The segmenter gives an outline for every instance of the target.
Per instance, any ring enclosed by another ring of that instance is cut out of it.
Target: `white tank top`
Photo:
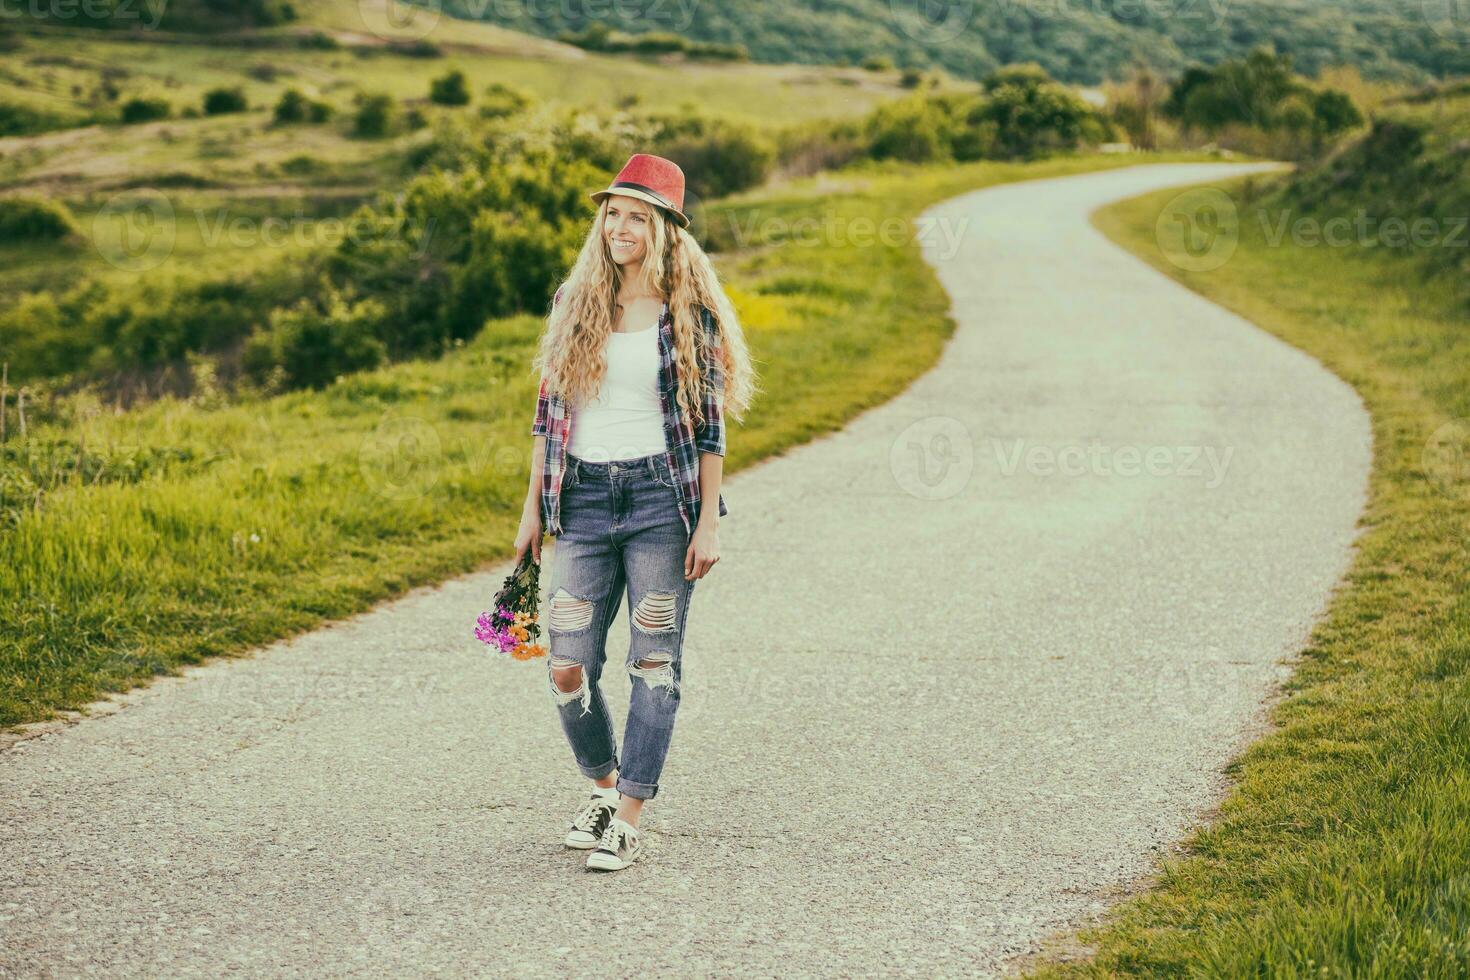
[[[658,327],[652,327],[629,333],[612,332],[606,345],[607,370],[597,397],[586,404],[574,408],[567,452],[581,459],[598,462],[638,458],[667,450],[658,385]]]

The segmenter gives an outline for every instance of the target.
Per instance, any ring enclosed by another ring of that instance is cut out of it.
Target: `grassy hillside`
[[[333,1],[306,6],[290,28],[272,29],[279,46],[258,46],[230,33],[203,39],[148,31],[137,39],[100,31],[30,31],[0,53],[0,109],[11,104],[46,114],[55,131],[0,138],[0,197],[21,194],[61,201],[75,212],[83,237],[70,245],[0,240],[0,301],[13,302],[22,292],[63,287],[85,277],[123,282],[141,271],[115,262],[107,247],[97,247],[98,215],[130,195],[162,193],[176,222],[164,230],[170,242],[164,262],[144,272],[254,270],[279,263],[304,248],[330,245],[341,231],[332,224],[376,191],[406,180],[408,156],[431,140],[436,123],[468,131],[492,84],[508,84],[529,97],[533,113],[569,106],[698,106],[704,113],[765,128],[817,118],[855,116],[901,93],[896,76],[827,68],[751,65],[664,65],[596,55],[485,25],[437,17],[423,40],[437,46],[438,57],[413,56],[368,29],[383,24],[370,6]],[[357,138],[351,129],[354,99],[362,93],[383,93],[424,118],[418,129],[403,125],[380,140]],[[335,115],[322,125],[276,125],[271,109],[289,88],[331,106]],[[103,124],[71,128],[91,117],[117,120],[120,107],[132,99],[163,100],[172,118],[133,125]],[[462,109],[428,104],[431,81],[452,70],[464,72],[473,101]],[[244,112],[200,116],[207,91],[239,87],[248,106]],[[272,221],[288,231],[263,249],[263,231]],[[338,47],[297,44],[321,31]],[[403,38],[415,34],[412,23],[397,25]]]
[[[720,3],[583,4],[498,4],[477,0],[447,0],[446,9],[552,38],[567,29],[580,31],[597,18],[628,32],[670,31],[703,41],[744,44],[756,59],[770,62],[857,63],[872,55],[887,55],[902,65],[945,68],[962,77],[977,78],[1006,63],[1036,61],[1061,80],[1087,84],[1120,76],[1137,60],[1173,75],[1191,62],[1213,63],[1265,43],[1293,56],[1298,69],[1309,76],[1330,65],[1353,64],[1372,78],[1420,80],[1470,72],[1470,27],[1452,17],[1453,5],[1404,0],[1241,0],[1230,3],[1191,2],[1098,4],[1027,2],[992,4],[961,0],[930,3],[913,0],[726,0]]]
[[[1372,414],[1375,446],[1366,527],[1346,579],[1273,710],[1274,731],[1235,760],[1235,787],[1212,824],[1189,839],[1183,856],[1166,862],[1153,889],[1120,907],[1102,927],[1085,934],[1096,958],[1043,971],[1043,976],[1139,976],[1448,978],[1470,976],[1470,479],[1470,309],[1466,288],[1469,99],[1462,97],[1394,109],[1374,132],[1324,165],[1281,181],[1226,184],[1231,206],[1213,202],[1217,238],[1200,236],[1191,255],[1165,249],[1155,229],[1191,219],[1190,193],[1167,191],[1109,208],[1097,218],[1103,231],[1168,274],[1316,357],[1360,392]]]

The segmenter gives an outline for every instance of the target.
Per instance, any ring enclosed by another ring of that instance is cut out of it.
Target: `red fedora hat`
[[[681,168],[671,160],[653,155],[639,153],[630,158],[607,189],[594,192],[590,196],[599,203],[609,194],[618,194],[637,198],[667,210],[682,228],[688,228],[690,220],[683,212],[685,192],[685,177]]]

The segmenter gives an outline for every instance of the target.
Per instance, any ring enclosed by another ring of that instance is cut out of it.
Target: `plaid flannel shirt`
[[[676,496],[687,533],[692,534],[702,508],[698,458],[702,451],[724,456],[726,447],[723,408],[724,380],[717,325],[709,309],[701,309],[707,355],[703,365],[709,385],[702,403],[705,424],[697,428],[680,410],[677,398],[677,362],[674,356],[673,318],[665,302],[658,323],[659,391],[670,472],[676,476]],[[562,479],[567,465],[567,451],[575,413],[559,395],[550,392],[543,376],[531,433],[546,437],[540,501],[543,529],[554,537],[562,533],[559,504]],[[718,495],[718,513],[722,517],[729,513],[722,493]]]

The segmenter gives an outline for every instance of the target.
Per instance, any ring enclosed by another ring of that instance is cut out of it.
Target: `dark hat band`
[[[682,214],[681,209],[668,202],[664,196],[652,188],[642,184],[629,181],[616,181],[607,189],[611,191],[621,189],[627,189],[636,190],[649,195],[654,198],[664,207],[676,213]]]

